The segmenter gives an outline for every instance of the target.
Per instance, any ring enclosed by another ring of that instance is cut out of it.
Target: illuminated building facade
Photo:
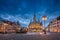
[[[41,24],[39,18],[37,22],[36,19],[36,15],[34,13],[33,21],[31,22],[30,20],[30,23],[28,27],[28,32],[42,32],[43,28],[42,30],[42,22]]]
[[[0,32],[7,33],[11,33],[20,32],[20,26],[18,22],[17,23],[8,21],[0,20]]]
[[[50,30],[50,32],[60,32],[60,16],[58,17],[50,22],[50,23],[46,29],[47,31]]]

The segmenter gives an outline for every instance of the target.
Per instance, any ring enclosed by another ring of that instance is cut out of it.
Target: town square
[[[60,0],[0,0],[0,40],[60,40]]]

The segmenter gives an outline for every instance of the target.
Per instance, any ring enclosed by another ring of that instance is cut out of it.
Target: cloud
[[[19,22],[21,23],[19,24],[23,24],[20,26],[24,26],[27,27],[30,21],[30,19],[26,19],[19,15],[15,15],[15,16],[7,14],[5,15],[1,15],[2,18],[6,20],[8,20],[14,22],[20,21]]]
[[[21,24],[26,26],[29,25],[30,19],[33,19],[34,11],[35,10],[36,11],[37,19],[40,18],[40,19],[43,23],[42,18],[42,16],[46,15],[47,17],[48,15],[48,19],[46,24],[48,24],[50,21],[51,20],[56,17],[60,15],[60,0],[0,0],[0,13],[1,17],[7,20],[14,21],[19,21]]]

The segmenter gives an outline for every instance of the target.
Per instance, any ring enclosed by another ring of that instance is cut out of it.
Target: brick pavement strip
[[[0,40],[60,40],[60,33],[54,33],[47,35],[43,34],[39,35],[41,34],[36,35],[38,34],[33,35],[29,35],[21,34],[0,34]]]

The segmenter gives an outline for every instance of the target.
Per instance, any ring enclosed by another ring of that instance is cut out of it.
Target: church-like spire
[[[34,12],[33,22],[36,23],[36,13]]]

